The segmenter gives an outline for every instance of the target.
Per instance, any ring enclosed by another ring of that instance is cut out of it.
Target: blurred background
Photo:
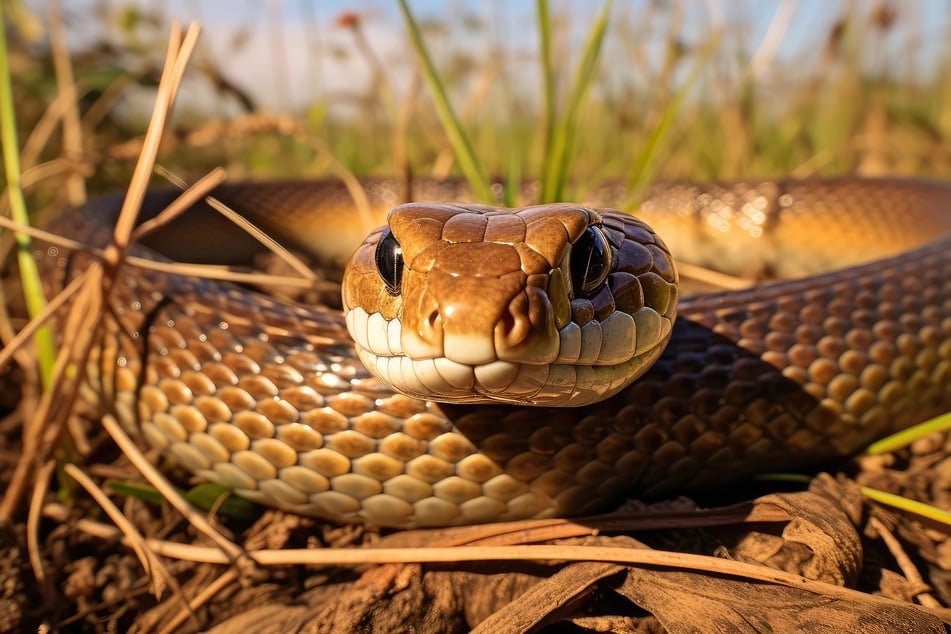
[[[571,188],[615,178],[640,186],[653,179],[722,179],[784,175],[889,174],[951,177],[951,5],[943,0],[870,1],[824,0],[615,0],[608,8],[605,33],[590,71],[576,76],[603,3],[582,1],[409,0],[408,5],[460,121],[490,174],[537,177],[545,162],[547,125],[565,112],[572,98],[580,99],[567,179]],[[25,180],[31,195],[44,204],[57,201],[65,178],[85,178],[91,191],[124,187],[140,147],[172,21],[198,22],[203,28],[159,162],[189,179],[222,165],[232,177],[308,177],[326,175],[336,164],[358,175],[407,174],[441,177],[459,172],[396,0],[138,0],[5,1],[5,14]],[[544,72],[552,73],[554,110],[546,110]],[[542,36],[550,40],[552,65],[545,66],[540,50]],[[539,19],[540,6],[547,5],[547,22]]]

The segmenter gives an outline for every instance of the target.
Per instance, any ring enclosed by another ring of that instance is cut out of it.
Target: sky
[[[343,16],[356,15],[375,54],[400,83],[400,73],[413,66],[396,0],[70,0],[64,4],[71,47],[77,50],[102,37],[129,44],[130,39],[163,50],[170,20],[197,21],[202,25],[201,53],[266,107],[276,110],[292,110],[321,97],[361,93],[372,79],[366,60],[355,54],[353,34],[338,23]],[[801,63],[820,63],[825,38],[845,7],[855,5],[862,11],[880,4],[879,0],[855,3],[841,0],[613,0],[613,17],[636,29],[641,16],[653,15],[646,51],[660,60],[666,35],[663,12],[673,6],[683,9],[683,21],[678,31],[683,42],[702,40],[720,26],[729,37],[743,37],[747,48],[754,53],[750,69],[758,76],[789,72]],[[490,44],[503,45],[513,59],[529,59],[538,48],[534,0],[409,0],[410,8],[419,20],[453,25],[444,46],[478,59],[489,53]],[[899,12],[896,24],[880,42],[875,61],[894,73],[930,71],[947,51],[951,4],[943,0],[894,1],[887,4]],[[582,0],[551,0],[552,15],[569,21],[567,50],[580,48],[587,26],[602,3]],[[125,35],[113,26],[121,9],[136,6],[159,17],[155,25],[143,24]],[[612,46],[609,33],[607,63],[620,59],[625,46],[617,32]],[[486,27],[478,33],[457,25],[466,16],[478,20]],[[534,64],[522,64],[533,72],[532,81],[537,86],[537,57]],[[43,16],[43,0],[27,1]],[[439,51],[440,42],[433,42],[434,50]]]

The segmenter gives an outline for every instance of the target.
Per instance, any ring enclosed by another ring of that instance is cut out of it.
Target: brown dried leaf
[[[815,580],[838,585],[853,586],[862,568],[862,545],[856,529],[841,507],[834,500],[809,492],[799,492],[787,494],[770,494],[752,501],[754,506],[772,506],[785,512],[792,518],[780,535],[753,533],[742,540],[731,555],[741,561],[763,564]]]
[[[861,632],[865,634],[877,632],[946,632],[947,624],[937,617],[911,605],[901,605],[869,594],[867,600],[837,599],[800,589],[681,571],[644,570],[634,568],[629,571],[626,580],[617,590],[639,606],[651,612],[670,633],[703,631],[708,633],[769,632]]]

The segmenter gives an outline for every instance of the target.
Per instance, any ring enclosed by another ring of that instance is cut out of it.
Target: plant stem
[[[563,117],[554,128],[552,142],[545,156],[545,166],[539,203],[545,203],[563,201],[565,183],[574,148],[578,119],[586,94],[591,85],[601,50],[610,15],[611,0],[606,0],[600,13],[592,26],[582,52],[581,58],[575,72],[566,110]]]
[[[19,157],[19,149],[6,38],[4,3],[0,2],[0,66],[0,142],[3,146],[3,159],[12,219],[23,225],[29,225],[29,218],[21,184],[21,171]],[[40,313],[46,304],[36,260],[32,254],[30,238],[26,234],[14,233],[19,269],[27,310],[31,317]],[[36,332],[34,339],[39,359],[40,373],[44,388],[50,384],[55,358],[55,351],[52,328],[44,326]]]
[[[411,42],[422,66],[423,75],[431,91],[436,111],[451,145],[462,172],[469,182],[476,197],[489,205],[496,202],[491,190],[484,166],[476,154],[449,101],[445,87],[441,81],[426,47],[417,24],[405,0],[399,0],[399,5],[405,21]]]

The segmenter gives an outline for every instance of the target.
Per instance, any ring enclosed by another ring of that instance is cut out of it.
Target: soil
[[[948,631],[951,627],[951,549],[948,526],[863,499],[860,486],[869,486],[946,508],[951,507],[951,440],[935,433],[896,453],[859,459],[844,465],[839,475],[818,475],[807,486],[761,483],[733,491],[733,505],[705,510],[686,497],[648,506],[631,501],[609,515],[571,521],[500,524],[441,531],[383,532],[364,526],[339,526],[249,505],[250,518],[210,514],[221,533],[248,553],[229,565],[203,563],[168,555],[146,558],[106,531],[114,524],[82,489],[60,487],[66,476],[53,474],[31,546],[26,495],[16,510],[15,519],[0,528],[0,631],[409,631],[426,632],[487,631],[597,632],[823,630],[860,627],[862,631]],[[109,495],[142,536],[178,544],[210,546],[211,542],[168,505],[124,493]],[[255,565],[254,551],[304,549],[333,553],[385,547],[404,548],[406,563]],[[556,545],[569,561],[560,561],[549,552],[542,560],[412,563],[423,547],[473,545],[521,549],[542,543]],[[135,470],[102,430],[88,421],[90,452],[82,469],[97,482],[141,480]],[[4,482],[10,482],[22,451],[19,420],[15,411],[0,426],[0,468]],[[191,484],[187,475],[165,464],[173,481],[185,488]],[[628,551],[634,560],[646,555],[648,563],[611,560]],[[707,554],[700,565],[674,553]],[[777,570],[806,577],[801,586]],[[746,575],[751,563],[766,575]]]

